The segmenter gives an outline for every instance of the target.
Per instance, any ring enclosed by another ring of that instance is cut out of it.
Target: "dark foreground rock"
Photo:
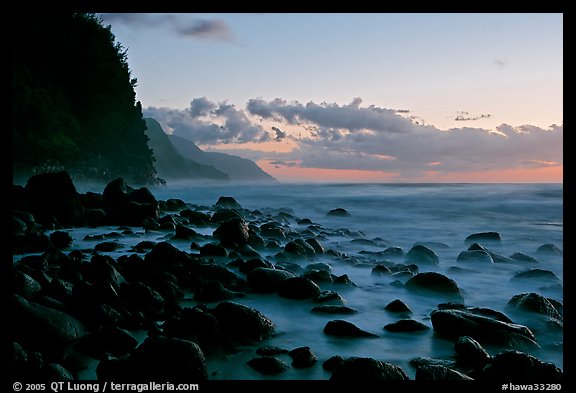
[[[498,354],[493,358],[489,365],[480,372],[477,379],[482,380],[509,382],[542,383],[561,383],[563,380],[563,373],[558,367],[551,363],[543,362],[531,355],[522,352],[514,351],[506,351]]]
[[[453,310],[436,310],[431,313],[431,321],[435,331],[448,337],[457,338],[461,336],[469,336],[481,343],[499,345],[508,348],[540,348],[535,340],[534,334],[525,326],[503,322],[489,317],[475,314],[462,310]]]
[[[330,378],[331,381],[381,381],[404,380],[410,379],[401,367],[374,359],[368,358],[353,357],[345,360],[335,368]]]
[[[402,301],[400,299],[396,299],[388,303],[384,308],[384,309],[390,312],[397,313],[410,313],[412,312],[408,306]]]
[[[469,243],[476,242],[482,243],[483,241],[494,242],[499,242],[501,241],[501,237],[499,233],[497,232],[482,232],[480,233],[475,233],[470,235],[465,239],[465,243]]]
[[[265,375],[276,375],[286,371],[291,367],[283,361],[275,357],[269,356],[262,356],[249,360],[247,363],[250,367],[259,372]]]
[[[224,301],[217,305],[212,311],[218,320],[221,329],[224,334],[236,341],[246,342],[259,341],[273,335],[275,330],[275,324],[266,316],[257,310],[237,303]]]
[[[410,290],[420,290],[428,291],[447,296],[455,300],[463,302],[463,297],[459,288],[455,281],[442,274],[435,272],[426,272],[424,273],[419,273],[406,282],[405,287]]]
[[[415,375],[415,380],[420,381],[462,381],[473,380],[473,378],[445,366],[439,365],[426,365],[417,368]]]
[[[562,316],[550,300],[536,293],[524,293],[513,296],[508,303],[508,307],[544,315],[560,320],[562,320]]]
[[[173,381],[178,380],[203,381],[208,379],[205,356],[199,346],[194,342],[177,338],[170,338],[161,336],[149,337],[127,358],[104,360],[98,365],[97,374],[99,380],[110,381],[136,381],[147,382],[151,380],[158,381]]]
[[[408,263],[421,264],[428,264],[437,265],[439,262],[439,257],[434,251],[427,247],[422,245],[415,245],[410,249],[406,255],[406,260]]]
[[[296,368],[308,368],[313,366],[317,362],[317,358],[315,354],[311,351],[310,347],[299,347],[294,349],[289,352],[289,354],[292,359],[292,366]]]
[[[384,326],[384,330],[392,332],[412,332],[425,331],[430,329],[429,327],[420,322],[414,320],[408,319],[404,319],[393,323],[388,324]]]
[[[327,214],[327,216],[340,217],[349,217],[351,216],[349,212],[346,209],[342,208],[337,208],[330,210]]]
[[[294,274],[285,270],[259,267],[250,271],[247,275],[247,282],[254,292],[261,293],[274,293],[278,290],[282,282],[294,276]]]
[[[467,336],[462,336],[457,339],[454,348],[457,355],[457,360],[459,364],[473,366],[480,368],[487,364],[491,358],[487,351],[475,340],[471,337]]]
[[[319,286],[311,280],[305,277],[293,277],[282,281],[279,284],[278,290],[278,294],[283,297],[294,299],[311,299],[315,298],[320,294],[321,290]]]
[[[325,334],[334,336],[343,337],[378,337],[377,335],[363,330],[357,327],[357,326],[350,322],[342,320],[333,320],[326,323],[324,330],[323,330]]]

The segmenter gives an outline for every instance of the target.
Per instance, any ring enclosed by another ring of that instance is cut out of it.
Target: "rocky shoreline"
[[[320,359],[309,346],[286,348],[262,346],[262,341],[277,334],[275,321],[260,311],[239,303],[239,299],[254,294],[266,294],[309,303],[313,313],[327,316],[323,334],[345,340],[380,340],[380,335],[363,329],[345,318],[359,311],[345,305],[341,291],[356,285],[346,274],[334,275],[330,263],[317,261],[318,255],[343,264],[350,257],[322,245],[328,230],[306,218],[300,219],[283,212],[274,214],[244,209],[233,197],[223,196],[212,206],[202,207],[180,199],[157,200],[148,188],[132,188],[119,178],[109,183],[101,193],[78,193],[70,176],[65,172],[32,176],[25,186],[12,186],[13,221],[12,240],[14,260],[9,328],[11,378],[25,380],[75,380],[90,360],[98,362],[95,376],[102,381],[210,380],[209,358],[234,352],[238,346],[253,346],[255,356],[246,364],[266,379],[293,369],[320,367],[329,372],[331,381],[380,380],[410,380],[407,371],[383,358],[333,356]],[[435,267],[439,262],[437,253],[422,243],[407,251],[391,246],[380,252],[383,261],[371,267],[369,274],[390,277],[395,285],[417,293],[439,295],[443,300],[429,316],[434,334],[454,342],[453,356],[448,359],[416,357],[409,364],[416,369],[416,381],[484,381],[558,383],[563,381],[563,370],[528,353],[539,347],[538,334],[541,330],[563,333],[563,303],[534,292],[520,293],[509,300],[509,309],[529,311],[535,316],[532,326],[521,325],[497,310],[464,305],[465,295],[455,280],[439,272],[420,272],[420,266]],[[519,280],[541,280],[551,284],[559,281],[553,272],[534,268],[536,261],[524,254],[504,256],[491,251],[486,245],[500,241],[498,232],[482,232],[467,236],[468,249],[459,253],[458,263],[515,263],[529,268],[512,278]],[[412,318],[409,306],[400,298],[386,304],[385,311],[398,316],[398,320],[383,327],[385,331],[415,334],[431,329],[428,325]],[[135,235],[136,229],[166,234],[163,241],[142,241],[116,258],[108,254],[119,248],[118,238]],[[95,243],[91,249],[76,248],[69,232],[82,227],[96,228],[113,226],[117,230],[87,239]],[[562,251],[550,243],[539,246],[539,252],[561,256]],[[345,218],[350,214],[340,207],[326,212],[329,216]],[[189,252],[174,246],[173,241],[189,242]],[[198,304],[190,308],[181,303],[184,298],[193,298]],[[295,221],[302,230],[294,231],[286,223]],[[145,339],[137,339],[133,332],[145,332]],[[501,349],[491,355],[484,347]]]

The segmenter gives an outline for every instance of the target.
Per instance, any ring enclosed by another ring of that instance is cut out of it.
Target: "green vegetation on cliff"
[[[58,13],[44,14],[23,13],[12,16],[13,69],[13,174],[17,176],[66,169],[76,178],[108,181],[117,177],[123,177],[137,183],[149,183],[155,179],[152,151],[148,148],[141,105],[135,99],[136,79],[131,78],[126,51],[116,40],[109,27],[105,27],[94,14],[70,14]]]

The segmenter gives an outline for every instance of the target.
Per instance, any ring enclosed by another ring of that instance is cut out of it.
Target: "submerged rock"
[[[493,242],[499,242],[501,241],[501,237],[499,233],[497,232],[480,232],[482,233],[477,233],[469,235],[465,240],[465,243],[480,242],[484,241]]]
[[[522,262],[534,263],[538,263],[538,261],[534,258],[530,256],[523,253],[514,253],[509,257],[515,261]]]
[[[508,303],[509,307],[544,315],[560,320],[563,320],[562,316],[551,302],[546,298],[536,293],[524,293],[513,296]]]
[[[489,365],[480,372],[477,379],[481,380],[496,381],[506,381],[536,383],[561,383],[563,380],[563,373],[555,364],[543,362],[531,355],[522,352],[514,351],[506,351],[497,354],[491,361]]]
[[[402,313],[407,312],[405,313],[410,313],[412,312],[408,306],[402,301],[399,299],[395,299],[389,303],[385,306],[385,310],[396,313]]]
[[[515,274],[510,280],[531,280],[546,281],[554,283],[560,283],[560,280],[552,271],[540,269],[533,269],[525,271]]]
[[[350,322],[342,320],[333,320],[326,323],[324,330],[323,330],[325,334],[330,335],[342,337],[378,337],[377,335],[363,330],[357,327],[357,326]]]
[[[415,245],[410,249],[406,255],[406,261],[410,263],[419,264],[419,263],[436,265],[439,264],[439,257],[434,251],[427,247],[422,245]]]
[[[545,255],[558,256],[563,256],[563,254],[562,250],[557,247],[556,245],[549,243],[550,244],[545,244],[540,246],[537,250],[537,254]]]
[[[265,375],[276,375],[286,371],[290,368],[288,364],[281,360],[275,357],[267,356],[259,356],[261,357],[254,358],[245,363],[255,370]]]
[[[235,199],[235,198],[227,196],[220,196],[217,202],[216,201],[215,207],[220,207],[234,209],[241,209],[242,207]]]
[[[310,347],[307,346],[303,347],[299,347],[289,351],[289,354],[292,359],[292,366],[296,368],[308,368],[313,366],[317,362],[317,358],[315,354],[311,351]]]
[[[246,296],[243,293],[232,291],[225,288],[220,282],[212,280],[208,280],[201,283],[197,289],[194,294],[194,299],[203,302],[214,302],[236,298],[242,297]]]
[[[442,274],[434,272],[417,273],[415,276],[411,278],[405,283],[405,287],[410,290],[424,290],[446,295],[453,297],[458,300],[463,301],[463,297],[459,288],[455,281]]]
[[[422,323],[414,320],[408,319],[404,319],[396,322],[385,325],[384,329],[391,332],[413,332],[429,330],[430,328]]]
[[[384,380],[388,381],[395,380],[408,380],[409,378],[402,368],[398,366],[371,358],[366,358],[352,357],[345,360],[335,368],[330,378],[331,381],[373,381]]]
[[[471,262],[490,263],[494,263],[492,256],[487,252],[483,250],[467,250],[460,253],[457,258],[457,262]]]
[[[340,217],[349,217],[351,216],[349,212],[346,209],[342,208],[337,208],[330,210],[327,214],[327,216]]]

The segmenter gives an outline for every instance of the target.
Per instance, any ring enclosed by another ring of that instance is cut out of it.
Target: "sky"
[[[167,132],[190,139],[204,150],[225,152],[249,158],[280,181],[421,182],[563,182],[563,15],[559,13],[391,13],[153,14],[133,13],[129,14],[100,14],[104,25],[110,25],[117,41],[126,49],[132,76],[137,78],[136,97],[142,104],[144,116],[155,118]]]

